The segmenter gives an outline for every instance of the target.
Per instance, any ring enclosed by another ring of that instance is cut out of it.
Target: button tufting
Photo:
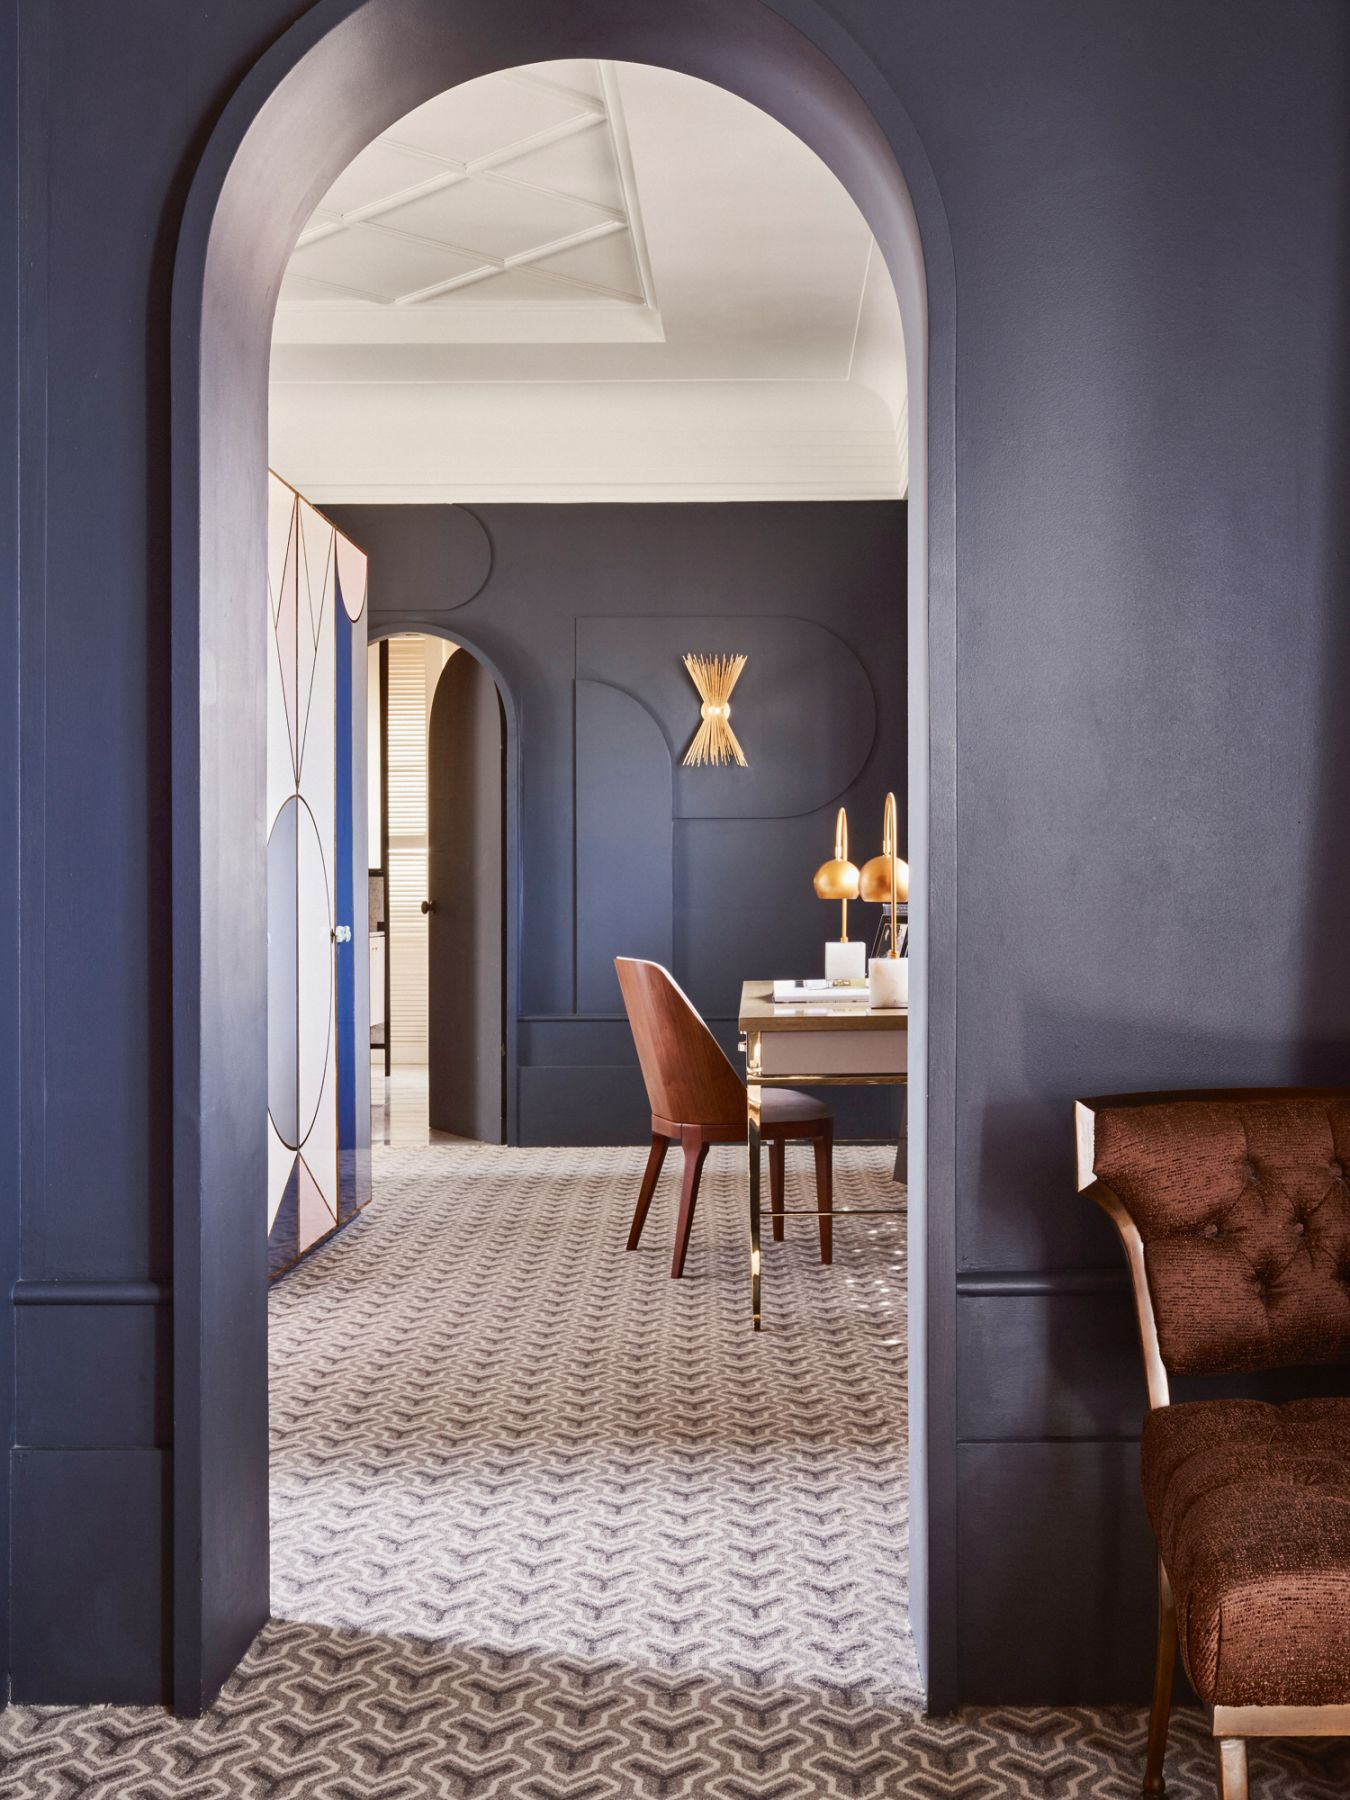
[[[1294,1222],[1294,1227],[1295,1234],[1301,1236],[1306,1234],[1307,1227],[1305,1222],[1301,1219]]]
[[[1220,1227],[1218,1223],[1211,1221],[1203,1226],[1201,1235],[1211,1239],[1216,1238],[1220,1232]]]
[[[1332,1158],[1329,1163],[1329,1169],[1334,1178],[1341,1180],[1345,1180],[1345,1169],[1343,1164],[1336,1158]]]

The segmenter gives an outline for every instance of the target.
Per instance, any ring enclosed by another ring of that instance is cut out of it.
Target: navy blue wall
[[[1120,1700],[1146,1691],[1151,1597],[1131,1442],[1143,1397],[1109,1231],[1072,1195],[1071,1095],[1117,1088],[1345,1078],[1350,1046],[1350,835],[1343,828],[1350,668],[1346,493],[1347,10],[1339,0],[1154,0],[1085,8],[1079,0],[827,0],[898,93],[925,142],[951,233],[956,287],[959,903],[958,1080],[960,1692],[969,1698]],[[20,1445],[14,1457],[14,1691],[39,1699],[164,1691],[164,1289],[169,1263],[168,310],[173,248],[186,186],[222,103],[250,65],[303,8],[298,1],[53,0],[18,10],[21,165],[20,335],[4,332],[6,393],[16,344],[23,364],[18,431],[2,437],[7,498],[19,467],[21,612],[0,667],[22,681],[20,996],[0,982],[5,1238],[22,1212],[21,1290],[46,1322],[17,1336]],[[0,711],[0,834],[11,832],[17,746],[12,702]],[[1008,1366],[1024,1372],[1019,1406],[993,1404]],[[816,29],[811,0],[773,0],[773,10]]]
[[[13,921],[19,911],[19,595],[18,468],[12,456],[4,462],[0,482],[0,684],[0,720],[5,721],[0,748],[0,870],[3,876],[3,910]],[[22,1122],[19,932],[10,929],[0,950],[0,1169],[0,1298],[9,1294],[18,1269]],[[17,85],[13,79],[0,84],[0,287],[0,341],[8,347],[0,359],[0,443],[17,444],[19,411],[18,327],[18,130]],[[0,19],[0,69],[17,67],[17,8],[10,7]],[[10,1660],[8,1594],[0,1602],[0,1701],[7,1695]],[[13,1380],[0,1380],[0,1430],[6,1447],[13,1441]],[[10,1457],[0,1457],[0,1522],[9,1519]],[[0,1346],[9,1347],[11,1325],[8,1313],[0,1321]],[[0,1524],[0,1545],[7,1534]]]
[[[524,1144],[645,1142],[651,1123],[611,963],[616,954],[648,955],[670,967],[735,1057],[739,987],[745,977],[823,973],[823,940],[839,931],[839,910],[815,899],[810,877],[832,850],[835,807],[849,807],[858,861],[879,848],[883,795],[906,788],[905,623],[905,508],[901,502],[842,504],[491,506],[465,510],[425,506],[335,506],[325,510],[370,556],[371,627],[433,625],[481,651],[509,689],[518,730],[520,895],[518,1137]],[[680,660],[685,651],[749,654],[731,704],[750,768],[684,770],[679,764],[698,723],[699,699]],[[896,1128],[895,1097],[867,1090],[838,1097],[840,1131],[884,1136]],[[876,908],[853,908],[854,937],[875,932]],[[476,551],[484,541],[492,551],[486,580]]]

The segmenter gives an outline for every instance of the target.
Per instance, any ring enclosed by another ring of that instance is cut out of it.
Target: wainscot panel
[[[16,1443],[26,1448],[167,1448],[172,1441],[171,1394],[167,1368],[172,1316],[168,1304],[33,1304],[32,1283],[21,1284],[16,1311]]]
[[[168,1532],[171,1456],[156,1449],[19,1449],[13,1456],[13,1700],[49,1704],[132,1703],[168,1700]]]
[[[1148,1700],[1155,1619],[1155,1552],[1138,1489],[1138,1445],[1128,1441],[1069,1443],[992,1443],[959,1445],[959,1622],[961,1699],[968,1704],[1039,1704],[1052,1694],[1057,1704],[1141,1703]]]

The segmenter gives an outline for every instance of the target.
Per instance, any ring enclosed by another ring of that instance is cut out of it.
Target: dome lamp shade
[[[892,914],[890,957],[898,956],[895,909],[898,903],[907,902],[909,895],[909,870],[907,862],[898,855],[898,829],[896,801],[893,792],[886,796],[883,824],[883,845],[881,854],[868,860],[860,871],[859,884],[860,897],[866,902],[890,905]]]
[[[847,942],[847,908],[849,900],[858,898],[860,878],[859,869],[848,859],[848,829],[846,811],[842,806],[837,813],[834,856],[817,869],[814,879],[814,890],[818,897],[827,900],[839,900],[841,904],[841,942]]]

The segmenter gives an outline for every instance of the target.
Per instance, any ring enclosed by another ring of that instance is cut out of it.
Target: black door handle
[[[421,909],[422,914],[427,915],[437,911],[438,907],[436,901],[424,900],[421,904]]]

